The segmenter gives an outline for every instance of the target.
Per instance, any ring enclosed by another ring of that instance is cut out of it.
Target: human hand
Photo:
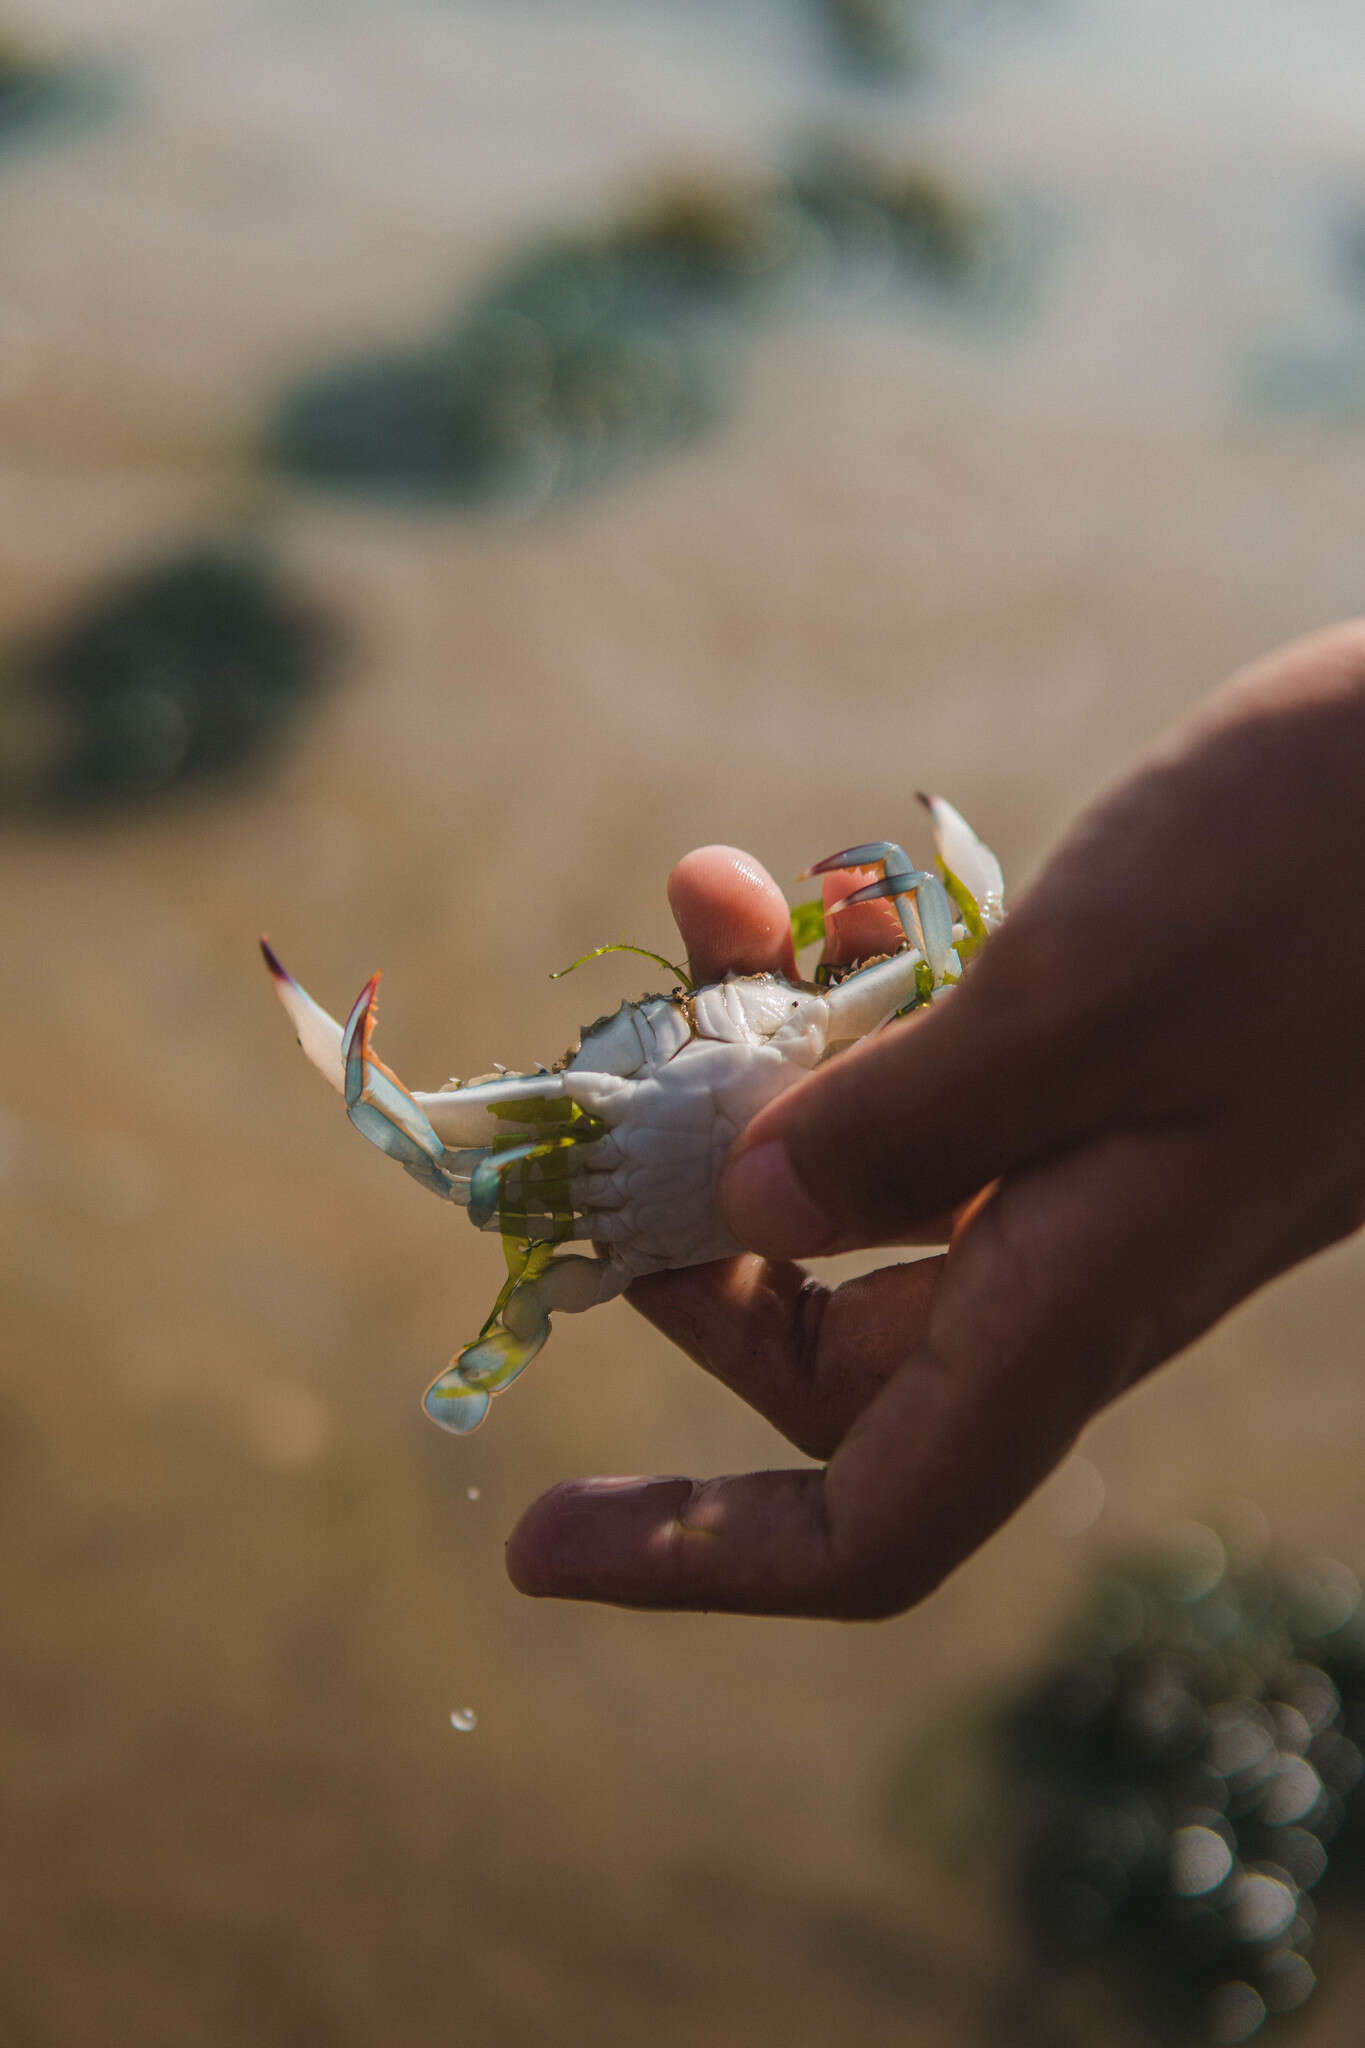
[[[1063,1455],[1093,1414],[1270,1278],[1365,1223],[1365,939],[1358,911],[1365,872],[1365,624],[1355,623],[1299,642],[1235,679],[1157,745],[1077,823],[952,997],[855,1048],[779,1097],[746,1128],[728,1161],[720,1199],[736,1235],[760,1254],[635,1283],[636,1306],[825,1466],[713,1480],[590,1480],[554,1489],[525,1514],[508,1548],[511,1576],[523,1590],[639,1605],[854,1617],[889,1615],[923,1597],[1009,1515]],[[670,878],[670,897],[698,976],[791,968],[785,904],[771,879],[748,857],[715,847],[687,857]],[[829,1292],[789,1261],[828,1250],[910,1241],[956,1210],[947,1256],[890,1266]]]

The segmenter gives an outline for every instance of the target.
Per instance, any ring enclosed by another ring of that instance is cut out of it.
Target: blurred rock
[[[40,49],[0,26],[0,153],[56,126],[81,125],[108,112],[118,99],[115,81],[108,72]]]
[[[917,73],[925,60],[922,18],[926,11],[924,0],[820,0],[820,8],[832,43],[839,57],[852,69],[876,79],[893,80]]]
[[[42,112],[56,93],[61,74],[55,65],[50,64],[8,32],[0,29],[0,138]]]

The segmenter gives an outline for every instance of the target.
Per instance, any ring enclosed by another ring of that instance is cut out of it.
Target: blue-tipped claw
[[[850,867],[886,864],[887,874],[912,872],[911,864],[903,850],[893,842],[867,842],[825,857],[806,871],[807,878]]]
[[[930,872],[913,867],[901,848],[882,841],[848,849],[817,864],[810,872],[814,875],[835,869],[879,863],[885,868],[882,877],[856,890],[829,907],[827,915],[837,915],[854,905],[888,899],[894,902],[907,942],[921,948],[937,984],[954,966],[952,905],[940,879]]]
[[[937,880],[931,875],[919,869],[902,875],[889,875],[857,889],[827,907],[826,915],[836,915],[854,905],[881,899],[896,899],[913,894],[925,884]]]

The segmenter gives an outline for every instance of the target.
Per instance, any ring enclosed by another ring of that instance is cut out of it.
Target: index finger
[[[1210,1258],[1197,1224],[1207,1209],[1232,1205],[1249,1178],[1245,1156],[1224,1158],[1205,1133],[1178,1131],[1118,1139],[1051,1162],[1009,1181],[966,1223],[923,1327],[907,1320],[900,1361],[822,1470],[770,1471],[696,1482],[684,1478],[584,1480],[554,1490],[527,1510],[508,1545],[508,1570],[521,1591],[629,1605],[865,1619],[893,1614],[922,1598],[1009,1516],[1067,1450],[1089,1416],[1151,1367],[1186,1344],[1278,1263],[1275,1201],[1262,1200],[1248,1256]]]
[[[795,979],[796,967],[788,906],[780,888],[763,865],[743,850],[718,843],[696,849],[681,858],[671,872],[667,885],[669,902],[685,944],[694,980],[699,984],[722,978],[729,971],[742,974],[781,973]]]

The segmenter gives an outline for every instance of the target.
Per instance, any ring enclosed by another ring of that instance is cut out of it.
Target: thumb
[[[835,1248],[906,1241],[922,1223],[958,1206],[1007,1170],[1071,1144],[1094,1128],[1130,1071],[1120,1058],[1099,1059],[1096,1047],[1113,1047],[1113,1031],[1099,1031],[1094,993],[1078,985],[1068,957],[1049,942],[1049,922],[1020,910],[949,997],[876,1034],[785,1092],[753,1118],[728,1156],[718,1197],[729,1228],[742,1244],[772,1259],[798,1259]]]

